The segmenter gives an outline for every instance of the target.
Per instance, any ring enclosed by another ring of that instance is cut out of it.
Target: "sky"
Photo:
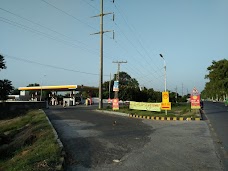
[[[195,86],[201,92],[204,88],[206,80],[204,78],[207,73],[207,68],[211,65],[213,60],[217,61],[224,59],[228,59],[228,0],[120,0],[104,0],[103,13],[114,13],[114,22],[112,14],[108,14],[104,16],[103,26],[105,31],[103,40],[104,44],[103,49],[103,81],[109,81],[117,71],[117,64],[112,62],[121,61],[128,61],[120,65],[120,71],[127,72],[130,76],[138,81],[140,86],[160,91],[164,91],[164,61],[166,65],[167,89],[171,91],[177,91],[180,95],[190,93]],[[42,85],[73,85],[99,86],[100,52],[100,35],[95,33],[100,33],[100,17],[92,17],[100,14],[100,0],[0,0],[0,54],[4,56],[7,67],[7,69],[0,72],[0,79],[10,79],[15,88],[26,86],[31,83],[38,83]],[[160,57],[159,54],[163,54],[164,60]]]

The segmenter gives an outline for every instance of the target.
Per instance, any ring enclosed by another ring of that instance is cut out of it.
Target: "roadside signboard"
[[[113,90],[114,91],[119,91],[119,81],[114,81]]]
[[[113,110],[119,110],[119,99],[117,98],[115,99],[113,99],[113,104],[112,102],[113,106],[112,104]]]
[[[129,109],[140,110],[155,111],[161,111],[161,103],[152,103],[142,102],[138,102],[130,101]]]
[[[162,102],[161,105],[161,110],[171,110],[171,102]]]
[[[197,89],[195,88],[193,88],[191,96],[191,109],[200,109],[200,95]]]
[[[169,92],[162,92],[162,102],[166,103],[169,102]]]
[[[161,110],[171,110],[171,102],[169,102],[169,92],[162,92],[162,97]]]

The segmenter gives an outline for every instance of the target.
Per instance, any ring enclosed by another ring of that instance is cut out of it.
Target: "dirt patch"
[[[31,150],[25,150],[21,152],[21,156],[23,156],[27,155],[30,151]]]

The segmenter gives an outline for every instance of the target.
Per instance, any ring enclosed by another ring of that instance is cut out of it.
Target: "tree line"
[[[205,79],[209,81],[207,83],[206,81],[205,87],[201,94],[202,98],[208,99],[225,100],[227,97],[228,99],[228,60],[226,59],[221,59],[223,60],[216,61],[212,61],[212,64],[207,68],[208,74],[205,75]]]
[[[128,73],[124,72],[120,72],[119,75],[119,90],[118,95],[119,99],[126,101],[148,102],[161,102],[162,100],[162,92],[158,91],[156,91],[152,88],[140,87],[138,81],[134,78],[131,77]],[[109,81],[104,82],[103,86],[104,90],[103,94],[103,98],[107,99],[110,97],[112,100],[114,97],[114,92],[112,91],[114,83],[116,79],[116,74],[114,74],[113,79]],[[176,103],[174,102],[180,102],[187,101],[185,100],[191,96],[189,94],[182,97],[178,93],[170,91],[169,90],[170,102]],[[109,90],[110,87],[110,92]]]

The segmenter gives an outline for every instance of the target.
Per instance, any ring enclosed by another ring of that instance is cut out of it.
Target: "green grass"
[[[0,171],[24,171],[29,170],[27,171],[35,170],[33,171],[44,170],[54,170],[58,164],[60,156],[61,150],[55,139],[54,134],[47,120],[45,115],[42,110],[35,110],[31,111],[22,116],[7,120],[0,120],[0,167]]]
[[[184,103],[180,104],[172,104],[171,110],[168,110],[167,114],[166,116],[165,111],[157,112],[146,111],[136,110],[130,110],[128,106],[120,105],[120,109],[115,112],[120,112],[128,114],[132,114],[142,116],[147,116],[170,117],[178,117],[176,118],[182,117],[186,117],[184,118],[190,117],[194,118],[199,117],[199,111],[197,110],[191,110],[190,104],[188,103]],[[110,106],[109,106],[104,110],[112,111],[112,107]]]

